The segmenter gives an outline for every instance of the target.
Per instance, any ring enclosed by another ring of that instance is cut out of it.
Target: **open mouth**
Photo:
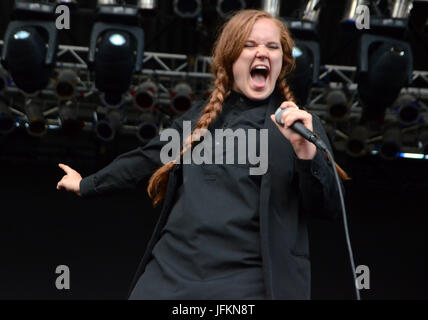
[[[268,67],[264,65],[256,65],[251,69],[250,74],[253,81],[256,87],[261,88],[262,88],[266,85],[266,81],[269,75],[269,67]]]

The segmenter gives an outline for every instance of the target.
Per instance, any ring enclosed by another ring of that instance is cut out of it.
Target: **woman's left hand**
[[[305,139],[299,134],[292,130],[290,127],[295,121],[300,120],[307,129],[313,131],[312,119],[312,115],[304,110],[300,110],[295,103],[290,101],[286,101],[281,104],[280,108],[283,109],[287,108],[282,115],[281,122],[285,125],[283,126],[278,125],[275,120],[275,115],[271,115],[271,119],[275,124],[283,135],[289,140],[298,158],[303,159],[313,159],[315,156],[317,151],[315,145]]]

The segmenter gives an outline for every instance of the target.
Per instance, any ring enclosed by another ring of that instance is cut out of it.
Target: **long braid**
[[[278,87],[280,91],[283,95],[286,100],[289,101],[296,102],[293,94],[290,88],[287,83],[285,78],[282,78],[284,79],[278,81]],[[351,179],[343,169],[336,163],[335,162],[335,166],[336,168],[338,173],[342,180],[351,180]],[[327,154],[326,156],[329,161],[331,161],[330,160]]]
[[[218,68],[215,79],[214,88],[209,101],[190,136],[186,138],[179,156],[180,162],[185,152],[192,148],[194,142],[200,138],[201,129],[207,129],[210,125],[218,116],[222,111],[222,107],[224,100],[230,93],[230,91],[226,91],[226,87],[228,87],[229,80],[223,68]],[[157,170],[155,172],[150,178],[147,190],[148,193],[153,202],[153,206],[157,206],[162,199],[164,198],[167,186],[168,176],[174,165],[178,159],[177,159],[164,165]]]

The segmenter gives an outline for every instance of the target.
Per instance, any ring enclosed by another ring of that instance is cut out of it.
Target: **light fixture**
[[[216,10],[217,8],[217,12],[222,18],[226,18],[229,17],[232,13],[246,8],[246,4],[245,0],[218,0]]]
[[[262,10],[267,12],[273,16],[274,17],[279,17],[280,13],[280,7],[281,3],[280,0],[262,0],[261,7]]]
[[[397,154],[399,154],[401,149],[402,140],[401,131],[398,125],[394,124],[389,124],[391,125],[386,126],[383,133],[383,137],[379,152],[382,157],[389,160],[396,158]]]
[[[172,89],[171,96],[171,106],[173,110],[177,113],[183,113],[190,109],[194,98],[194,96],[193,92],[191,88],[188,84],[184,82],[180,82]]]
[[[76,92],[76,86],[78,81],[78,77],[76,73],[74,71],[70,70],[62,70],[57,79],[55,87],[57,96],[60,99],[68,99],[74,96]]]
[[[201,1],[199,0],[174,0],[173,4],[174,10],[175,13],[179,16],[183,18],[194,18],[200,13],[201,9]]]
[[[58,108],[59,117],[61,122],[61,130],[64,135],[71,137],[76,137],[80,133],[84,126],[84,122],[79,120],[78,117],[79,108],[78,104],[74,103],[70,101],[66,101],[68,102],[61,104]]]
[[[326,102],[329,118],[334,121],[340,121],[344,119],[349,114],[350,108],[350,103],[346,95],[342,90],[335,89],[329,91],[326,97]]]
[[[394,108],[397,114],[397,117],[400,123],[405,126],[411,125],[417,123],[421,118],[421,107],[419,104],[417,99],[413,96],[409,94],[403,94],[399,96],[394,104]]]
[[[425,125],[421,127],[418,137],[419,144],[423,154],[428,155],[428,126],[426,123]]]
[[[359,97],[363,105],[362,122],[370,122],[376,124],[381,124],[384,119],[386,108],[390,107],[397,98],[402,88],[410,83],[413,70],[413,62],[412,51],[409,44],[406,42],[387,37],[368,34],[363,34],[360,40],[359,57],[357,71],[357,79]]]
[[[45,118],[43,114],[43,107],[32,100],[28,100],[25,105],[25,113],[28,121],[26,127],[27,132],[32,136],[41,137],[45,135],[47,131],[47,123]]]
[[[101,140],[108,142],[113,140],[118,132],[122,125],[122,117],[121,113],[117,110],[109,110],[102,119],[96,122],[95,127],[95,132],[97,137]]]
[[[295,68],[288,77],[288,83],[296,99],[297,104],[303,106],[307,104],[313,84],[317,82],[318,78],[320,63],[320,50],[319,45],[316,41],[300,40],[295,39],[295,46],[292,52],[295,59]]]
[[[3,46],[2,55],[2,64],[9,72],[17,87],[26,93],[32,94],[46,87],[50,79],[51,74],[53,70],[57,47],[57,43],[58,31],[55,26],[54,5],[46,3],[40,3],[36,2],[32,3],[16,1],[13,17],[17,20],[12,20],[8,26],[4,37],[5,41]]]
[[[137,2],[137,6],[141,12],[146,13],[152,13],[156,11],[158,7],[158,1],[156,0],[138,0]]]
[[[350,156],[355,157],[363,156],[366,152],[367,145],[368,131],[366,127],[360,125],[356,125],[352,130],[350,134],[346,143],[346,151]]]
[[[7,88],[8,84],[8,80],[7,75],[4,69],[0,67],[0,93],[2,93]]]
[[[320,12],[321,10],[321,1],[319,0],[308,0],[306,4],[303,14],[302,20],[304,21],[308,21],[313,22],[315,26],[318,24]]]
[[[144,111],[150,110],[155,106],[157,97],[157,86],[153,81],[149,80],[148,80],[144,82],[137,88],[133,98],[134,102],[134,104],[139,110]]]
[[[153,113],[149,112],[143,112],[139,118],[138,124],[137,127],[137,136],[140,141],[144,143],[148,142],[149,141],[154,138],[158,134],[159,128],[157,122],[157,120]]]
[[[140,26],[140,22],[139,7],[132,5],[119,5],[114,1],[98,1],[97,21],[92,30],[89,50],[88,61],[89,68],[95,72],[95,86],[101,94],[100,97],[103,104],[111,108],[119,108],[123,101],[123,94],[128,90],[131,83],[132,75],[141,71],[143,59],[144,33]]]
[[[13,131],[15,127],[15,121],[9,108],[6,102],[0,96],[0,134],[7,134]]]

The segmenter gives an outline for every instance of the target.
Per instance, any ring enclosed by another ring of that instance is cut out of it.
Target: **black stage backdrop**
[[[133,276],[153,229],[160,209],[153,209],[144,189],[90,199],[83,199],[70,193],[57,191],[55,186],[64,173],[57,166],[58,160],[70,165],[85,176],[103,167],[116,155],[136,145],[134,140],[119,139],[111,145],[97,145],[98,151],[94,157],[89,152],[76,155],[70,146],[48,145],[49,137],[39,140],[18,131],[2,140],[0,154],[0,187],[1,211],[0,234],[1,252],[0,275],[0,299],[125,299]],[[426,161],[410,160],[384,161],[374,156],[353,160],[337,154],[337,158],[354,179],[346,184],[347,194],[346,199],[352,244],[357,265],[367,265],[370,270],[370,289],[361,291],[362,299],[428,299],[427,289],[428,215],[426,195],[428,173]],[[313,220],[310,224],[312,271],[312,299],[354,299],[353,283],[342,223]],[[70,269],[70,290],[58,290],[55,285],[57,265],[67,265]],[[96,145],[95,139],[80,137],[79,141],[86,140]],[[52,134],[52,139],[58,142],[65,139]],[[49,154],[39,152],[49,150]]]

